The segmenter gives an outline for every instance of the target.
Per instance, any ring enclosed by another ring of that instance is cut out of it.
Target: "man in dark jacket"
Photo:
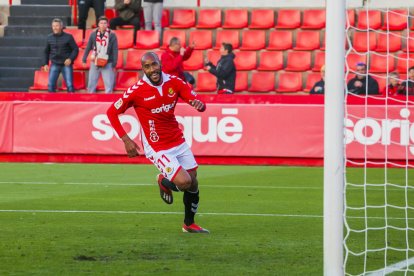
[[[115,31],[118,26],[129,25],[133,25],[134,28],[133,42],[135,46],[136,38],[136,33],[140,28],[140,20],[141,0],[115,0],[115,8],[120,16],[113,18],[110,22],[110,28]]]
[[[321,73],[321,80],[320,80],[314,84],[311,90],[310,89],[310,94],[324,94],[325,82],[324,80],[325,76],[325,66],[324,64],[321,68],[320,75]]]
[[[231,44],[227,43],[223,43],[220,50],[221,57],[217,64],[217,66],[213,65],[210,61],[206,60],[206,68],[209,72],[217,77],[217,86],[218,94],[232,94],[235,89],[236,71],[234,61],[235,56],[233,53],[233,48]]]
[[[77,45],[72,35],[62,31],[63,27],[62,20],[55,18],[52,22],[52,27],[53,33],[48,35],[44,55],[43,70],[47,72],[49,71],[48,90],[50,92],[56,92],[56,82],[61,72],[67,85],[68,92],[72,93],[74,92],[73,81],[73,62],[77,57],[79,50]],[[49,70],[49,60],[52,62]]]
[[[407,95],[411,96],[414,95],[414,66],[412,67],[410,67],[408,71],[408,78],[407,80],[402,82],[400,86],[398,88],[397,94],[400,95]]]
[[[374,78],[369,75],[367,75],[367,65],[364,63],[358,63],[356,69],[357,73],[355,77],[350,80],[349,81],[347,85],[348,91],[348,93],[359,95],[379,95],[379,87],[378,83]]]

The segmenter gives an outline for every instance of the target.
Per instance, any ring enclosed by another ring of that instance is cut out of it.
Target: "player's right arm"
[[[137,144],[129,137],[122,125],[119,119],[119,115],[125,112],[129,107],[133,106],[134,102],[134,98],[132,94],[133,91],[130,87],[123,95],[108,108],[107,113],[108,118],[112,126],[118,135],[124,143],[125,149],[129,157],[134,157],[138,156],[138,152],[139,148]]]

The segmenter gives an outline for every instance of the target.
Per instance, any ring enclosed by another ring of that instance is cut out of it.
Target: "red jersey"
[[[156,151],[165,150],[180,145],[185,141],[182,133],[174,114],[175,107],[179,97],[188,103],[197,97],[196,93],[183,81],[179,78],[162,72],[163,83],[158,86],[153,86],[149,79],[145,76],[135,84],[128,88],[120,98],[110,106],[107,112],[108,117],[112,126],[120,138],[126,134],[119,120],[118,115],[125,112],[130,107],[134,107],[136,113],[140,122],[144,135],[142,140],[145,147],[150,146]]]

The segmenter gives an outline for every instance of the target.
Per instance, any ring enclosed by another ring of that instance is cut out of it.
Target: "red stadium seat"
[[[168,46],[171,39],[171,38],[175,37],[179,38],[183,47],[185,47],[186,43],[186,32],[183,30],[174,30],[168,29],[170,30],[164,30],[163,33],[163,40],[161,48],[165,50]]]
[[[401,35],[401,33],[397,32],[391,32],[387,33],[378,33],[377,36],[377,46],[375,50],[378,52],[393,52],[400,51],[402,46]]]
[[[118,16],[116,10],[117,9],[111,8],[106,8],[104,14],[107,19],[108,17],[108,21],[109,21],[114,18]]]
[[[169,27],[170,25],[170,10],[168,9],[163,9],[162,14],[161,24],[162,28]]]
[[[199,50],[203,50],[212,48],[212,31],[210,30],[195,30],[190,32],[189,39],[189,45],[193,44],[194,41],[195,45],[194,49]]]
[[[373,75],[372,77],[376,80],[377,80],[379,88],[380,94],[381,92],[386,90],[387,80],[387,79],[386,75]]]
[[[82,48],[86,48],[90,35],[93,32],[91,31],[95,31],[95,29],[87,29],[85,33],[85,36],[84,41],[81,45],[81,46],[78,47]]]
[[[401,9],[399,10],[390,10],[384,14],[384,23],[382,27],[383,30],[396,31],[400,31],[404,30],[409,27],[408,22],[408,11],[405,9]]]
[[[325,63],[325,52],[323,51],[318,51],[314,53],[316,54],[315,55],[314,64],[311,71],[318,72],[322,69],[321,68]]]
[[[325,9],[319,9],[315,10],[309,9],[311,10],[304,10],[303,15],[303,22],[301,28],[304,29],[321,29],[325,28],[326,20],[326,14]]]
[[[160,46],[159,35],[158,31],[152,30],[141,30],[137,31],[137,37],[136,44],[133,48],[142,49],[154,49],[159,47]]]
[[[251,22],[249,26],[249,29],[269,29],[274,27],[275,21],[275,17],[274,10],[268,9],[263,9],[258,10],[252,10],[251,13]]]
[[[319,49],[320,47],[320,32],[318,31],[299,31],[297,32],[296,41],[296,47],[292,48],[295,50],[312,50]]]
[[[375,32],[354,32],[353,37],[353,48],[358,52],[362,52],[373,51],[376,49],[377,45],[376,40],[376,36]]]
[[[284,68],[283,55],[283,51],[263,51],[261,52],[260,53],[260,61],[259,65],[257,69],[261,71],[274,71],[281,70]]]
[[[36,72],[35,70],[33,86],[32,86],[28,89],[33,90],[48,90],[48,80],[49,72],[48,72],[37,70]]]
[[[207,51],[207,59],[215,65],[217,65],[218,60],[221,58],[221,55],[219,51],[217,50],[209,50],[211,51]]]
[[[351,69],[349,70],[355,71],[358,63],[362,63],[361,62],[366,64],[367,62],[367,58],[366,54],[361,54],[363,55],[353,52],[351,53],[349,53],[346,58],[346,65]]]
[[[257,56],[256,51],[239,51],[234,53],[235,57],[234,61],[236,68],[237,71],[242,70],[252,70],[256,69],[257,60]]]
[[[173,12],[173,16],[172,23],[169,28],[190,28],[195,26],[195,10],[193,9],[174,9]]]
[[[210,73],[206,71],[205,71],[198,72],[195,90],[197,92],[212,92],[216,91],[216,77]]]
[[[85,72],[86,71],[74,71],[73,74],[73,85],[75,90],[81,90],[86,89]],[[60,85],[59,90],[67,90],[67,88],[65,80],[63,78],[61,86]]]
[[[287,61],[287,65],[285,69],[287,71],[298,71],[300,72],[310,70],[311,64],[311,52],[309,51],[290,51],[288,52]]]
[[[381,11],[377,10],[370,10],[368,11],[364,9],[365,10],[360,10],[358,13],[358,21],[357,28],[362,30],[375,29],[375,30],[380,29],[382,24],[381,15]]]
[[[204,64],[203,51],[198,50],[194,50],[192,54],[189,59],[183,62],[184,70],[198,70],[203,68],[204,66]]]
[[[276,92],[285,93],[292,93],[302,91],[302,73],[296,72],[280,72],[278,77],[279,81],[278,86],[276,90]]]
[[[306,92],[310,92],[315,83],[321,80],[321,75],[320,73],[312,72],[310,73],[308,73],[307,76],[306,84],[304,90]]]
[[[374,73],[389,73],[394,71],[395,69],[395,61],[394,56],[390,55],[388,56],[380,55],[373,53],[372,53],[370,57],[369,70],[369,72]]]
[[[348,10],[347,11],[347,20],[346,24],[347,28],[349,26],[355,26],[355,11],[354,9],[350,9]]]
[[[409,53],[414,52],[414,35],[411,34],[407,37],[405,37],[403,38],[405,46],[403,47],[402,48],[403,51],[406,52],[408,51]]]
[[[246,71],[237,71],[236,73],[235,90],[234,92],[240,92],[247,91],[248,89],[248,72]]]
[[[117,37],[118,43],[118,48],[121,49],[125,49],[132,48],[133,46],[133,30],[128,30],[124,29],[126,30],[114,30],[115,33]]]
[[[252,72],[251,79],[251,83],[249,88],[248,89],[249,92],[270,92],[275,91],[275,74],[272,72]]]
[[[234,50],[235,49],[239,48],[239,34],[238,30],[218,30],[216,34],[216,43],[214,48],[217,49],[219,49],[222,45],[223,42],[232,44]]]
[[[66,28],[65,27],[64,32],[71,34],[74,38],[75,41],[79,48],[81,46],[84,42],[83,37],[82,39],[83,34],[83,30],[81,29]]]
[[[229,9],[224,11],[224,17],[225,15],[223,26],[223,28],[238,29],[246,28],[248,23],[248,13],[247,9]]]
[[[242,43],[240,49],[243,50],[260,50],[265,48],[265,43],[266,35],[264,30],[247,30],[242,32]]]
[[[126,51],[126,62],[124,68],[126,70],[138,70],[142,69],[141,62],[141,57],[144,56],[142,55],[148,51],[146,50],[131,49]]]
[[[118,52],[117,63],[115,68],[118,69],[122,69],[123,67],[123,62],[124,58],[123,57],[123,52],[125,51],[119,50]]]
[[[96,87],[96,91],[100,91],[105,90],[105,88],[102,76],[101,74],[98,80],[97,86]]]
[[[89,69],[90,65],[90,57],[92,53],[92,51],[90,51],[86,60],[86,67],[83,67],[82,60],[85,50],[83,49],[79,49],[79,51],[78,55],[73,64],[73,69],[76,70],[85,70]]]
[[[288,30],[274,30],[276,31],[271,31],[269,35],[269,44],[267,48],[265,49],[270,50],[279,50],[277,51],[283,50],[287,50],[292,49],[293,43],[293,32]]]
[[[132,85],[138,81],[139,76],[137,72],[127,71],[119,71],[116,77],[115,87],[114,90],[124,90],[128,88]]]
[[[396,70],[400,73],[402,74],[406,74],[407,73],[409,68],[413,66],[414,66],[414,52],[413,54],[401,53],[397,56],[397,66]]]
[[[278,29],[296,29],[300,27],[301,23],[301,11],[299,10],[285,10],[281,9],[283,10],[278,10],[277,15],[277,23],[275,27]]]
[[[196,28],[200,28],[215,29],[221,27],[222,16],[221,13],[221,9],[200,9],[198,13],[198,22],[196,26]]]

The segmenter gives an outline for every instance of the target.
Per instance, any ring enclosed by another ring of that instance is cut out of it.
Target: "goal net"
[[[372,1],[366,1],[363,8],[347,11],[346,42],[345,104],[344,195],[344,275],[414,275],[414,68],[410,70],[414,63],[414,11],[407,6],[398,8],[375,7]]]

